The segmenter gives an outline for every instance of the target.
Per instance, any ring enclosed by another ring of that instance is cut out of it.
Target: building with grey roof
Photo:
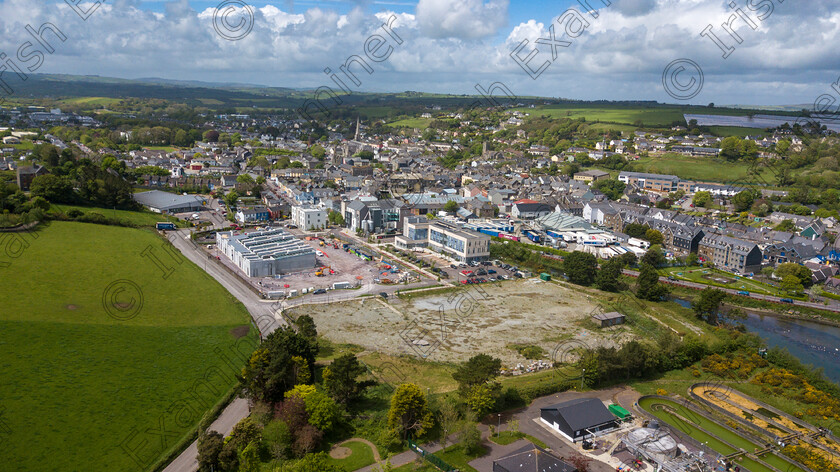
[[[569,440],[575,442],[600,435],[613,430],[618,426],[619,420],[607,408],[602,401],[596,398],[579,398],[546,407],[540,409],[540,420]]]
[[[219,250],[223,253],[249,277],[262,277],[271,276],[310,269],[316,266],[315,250],[286,231],[279,229],[274,229],[266,231],[240,234],[232,232],[217,232],[216,237],[216,243]]]
[[[529,444],[493,461],[493,472],[575,472],[578,470],[574,466],[563,461],[544,449],[533,444]]]
[[[698,255],[701,260],[713,263],[717,268],[743,274],[760,271],[763,256],[761,249],[753,242],[717,234],[708,234],[703,237],[698,246]]]
[[[182,195],[156,190],[145,192],[132,194],[135,201],[155,212],[172,214],[177,213],[182,213],[194,211],[199,211],[203,209],[203,203],[202,198],[194,195]]]

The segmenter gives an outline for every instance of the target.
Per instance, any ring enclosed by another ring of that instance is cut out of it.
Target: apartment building
[[[309,205],[298,205],[292,207],[292,212],[291,217],[293,224],[304,230],[320,230],[325,228],[327,224],[327,213],[325,210]]]
[[[707,262],[712,262],[717,268],[737,273],[745,274],[759,271],[762,263],[762,252],[756,243],[722,235],[710,234],[703,237],[698,246],[698,256]]]

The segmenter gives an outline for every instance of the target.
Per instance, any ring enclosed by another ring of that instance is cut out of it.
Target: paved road
[[[840,306],[832,305],[825,305],[817,303],[795,300],[791,303],[786,303],[779,301],[784,297],[779,297],[760,294],[750,293],[749,298],[763,300],[781,304],[806,307],[836,312],[840,312]],[[682,280],[671,280],[666,277],[662,276],[658,279],[664,283],[673,285],[702,290],[711,286],[694,282]],[[716,287],[711,288],[717,288],[722,291],[729,294],[738,295],[739,290]],[[639,276],[639,272],[625,269],[623,273],[634,278]]]
[[[249,411],[248,401],[244,399],[238,398],[233,401],[211,425],[209,429],[214,430],[226,436],[240,420],[248,415]],[[194,442],[165,468],[163,472],[194,472],[198,470],[197,453],[197,442]]]
[[[168,239],[183,255],[203,269],[241,302],[243,303],[263,337],[286,323],[279,315],[280,311],[283,307],[276,303],[270,303],[263,300],[250,289],[246,283],[220,266],[217,261],[211,260],[203,249],[192,242],[189,230],[182,230],[168,233]],[[237,399],[225,408],[211,428],[223,434],[228,434],[234,425],[249,414],[248,403],[245,399]],[[194,442],[166,467],[163,472],[194,472],[198,470],[197,455],[197,442]]]

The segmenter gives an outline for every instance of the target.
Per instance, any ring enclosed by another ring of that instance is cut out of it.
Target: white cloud
[[[386,62],[374,64],[374,74],[361,73],[362,90],[377,91],[421,90],[438,92],[473,93],[475,83],[505,82],[517,95],[541,95],[588,99],[656,99],[673,101],[662,91],[661,70],[674,59],[691,58],[704,69],[706,84],[696,103],[804,103],[827,91],[840,74],[840,51],[835,46],[840,38],[840,15],[831,7],[837,0],[812,0],[807,6],[789,1],[775,4],[773,13],[762,22],[743,0],[734,1],[759,25],[755,31],[740,20],[734,24],[744,43],[738,45],[719,26],[734,12],[722,2],[702,0],[613,0],[612,6],[601,6],[598,19],[584,13],[591,26],[567,48],[560,48],[558,58],[542,76],[533,81],[510,57],[511,50],[525,38],[541,51],[536,64],[551,58],[546,46],[535,44],[553,23],[559,40],[564,28],[555,21],[564,11],[546,11],[544,16],[507,27],[509,3],[501,0],[419,0],[415,13],[396,13],[362,4],[342,14],[328,8],[312,8],[291,14],[283,1],[254,9],[253,31],[238,42],[223,39],[213,30],[213,8],[195,12],[185,0],[169,2],[161,13],[143,10],[135,0],[118,0],[104,4],[85,22],[64,1],[49,5],[29,0],[0,0],[0,50],[14,58],[19,45],[31,39],[23,28],[53,22],[68,38],[66,42],[50,39],[57,52],[47,56],[38,72],[241,82],[281,86],[318,86],[332,83],[322,71],[327,67],[337,70],[352,54],[363,55],[366,38],[375,33],[388,36],[380,26],[395,14],[394,30],[403,41]],[[699,34],[707,25],[736,49],[727,60],[713,42]]]
[[[461,38],[472,39],[486,37],[495,33],[507,23],[508,11],[508,0],[491,0],[487,2],[480,0],[419,0],[416,10],[419,24],[425,34],[433,38]]]

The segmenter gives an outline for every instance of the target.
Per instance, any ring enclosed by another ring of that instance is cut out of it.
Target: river
[[[802,362],[824,370],[825,376],[835,383],[840,384],[840,327],[831,326],[802,320],[790,320],[768,315],[746,311],[746,318],[739,321],[745,325],[749,331],[759,335],[766,342],[769,347],[778,347],[785,348]],[[674,299],[678,304],[690,308],[690,302],[679,299]]]

